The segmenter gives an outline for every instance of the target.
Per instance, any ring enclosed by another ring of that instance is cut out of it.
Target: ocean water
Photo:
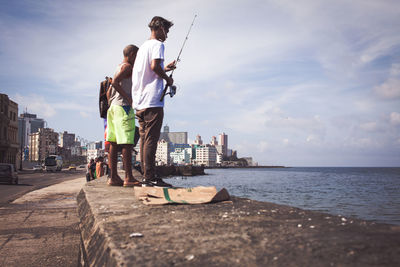
[[[316,168],[298,167],[294,168],[263,168],[241,169],[205,169],[207,175],[190,177],[175,177],[169,180],[173,185],[185,187],[204,186],[215,186],[219,189],[226,188],[231,195],[242,197],[292,206],[304,209],[320,211],[335,215],[339,215],[385,223],[400,225],[400,168]]]

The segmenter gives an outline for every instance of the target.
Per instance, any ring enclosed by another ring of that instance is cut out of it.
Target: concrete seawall
[[[186,166],[156,166],[156,174],[161,177],[172,176],[187,176],[204,175],[204,167],[202,166],[195,166],[190,165]],[[134,173],[135,177],[139,177],[141,176],[137,171],[136,173],[134,169]]]
[[[134,199],[133,188],[107,187],[105,177],[85,184],[78,196],[78,212],[80,217],[82,266],[254,266],[400,266],[400,226],[380,224],[365,221],[298,209],[292,207],[234,197],[228,202],[200,205],[181,205],[147,206]]]

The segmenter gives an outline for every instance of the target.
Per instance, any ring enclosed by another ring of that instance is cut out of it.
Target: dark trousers
[[[140,150],[141,166],[144,177],[149,180],[153,180],[155,177],[155,158],[156,152],[164,115],[163,108],[161,107],[157,107],[153,108],[149,108],[137,111],[136,116],[138,119],[139,124],[140,142]]]
[[[86,173],[86,180],[87,182],[91,181],[91,177],[90,173]]]

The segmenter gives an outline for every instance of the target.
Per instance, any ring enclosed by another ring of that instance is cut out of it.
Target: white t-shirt
[[[154,107],[164,107],[164,101],[160,101],[164,88],[163,83],[163,79],[158,76],[151,68],[151,62],[155,59],[161,59],[161,67],[164,68],[164,44],[156,39],[152,39],[145,41],[138,51],[134,65],[132,75],[132,89],[133,107],[137,110]]]

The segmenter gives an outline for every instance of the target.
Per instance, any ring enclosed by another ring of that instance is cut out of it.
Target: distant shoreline
[[[215,167],[208,166],[203,167],[206,169],[244,169],[261,168],[288,168],[290,167],[280,166],[213,166]]]

